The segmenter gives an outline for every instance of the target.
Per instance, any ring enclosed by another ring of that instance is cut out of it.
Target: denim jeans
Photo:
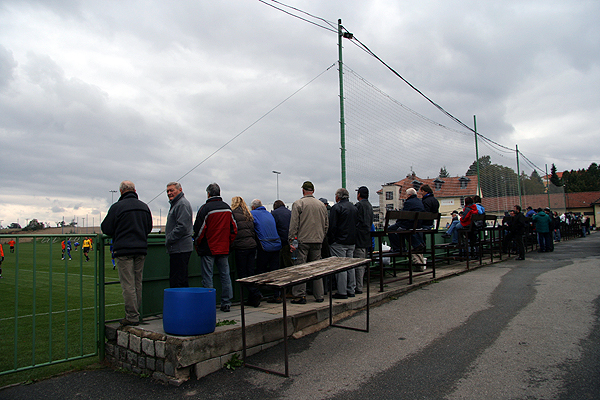
[[[221,306],[231,305],[231,300],[233,296],[228,261],[228,255],[216,255],[214,256],[202,256],[201,258],[203,286],[206,288],[213,288],[213,267],[215,264],[219,268],[219,272],[221,283]]]
[[[354,269],[345,271],[335,274],[337,285],[337,292],[342,295],[355,294],[356,283],[355,280],[355,273]],[[339,257],[344,257],[353,258],[354,250],[356,245],[347,245],[336,243],[330,244],[330,251],[332,256]]]

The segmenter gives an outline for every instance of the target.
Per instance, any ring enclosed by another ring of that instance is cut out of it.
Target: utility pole
[[[478,142],[478,137],[476,120],[476,116],[475,115],[473,116],[474,124],[475,145],[476,149],[476,160],[477,176],[478,180],[477,187],[477,192],[480,197],[481,197],[481,190],[480,169],[479,163]]]
[[[338,18],[338,60],[339,74],[340,108],[340,133],[341,155],[341,170],[342,188],[346,188],[346,164],[345,155],[346,151],[345,142],[345,128],[344,105],[343,83],[343,79],[342,42],[342,38],[352,39],[353,35],[348,32],[342,32],[342,20]]]

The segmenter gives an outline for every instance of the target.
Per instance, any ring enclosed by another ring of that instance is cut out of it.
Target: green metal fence
[[[0,313],[0,376],[59,363],[97,356],[100,360],[104,360],[104,324],[120,320],[124,315],[123,300],[117,272],[111,261],[110,237],[101,234],[19,235],[2,234],[0,240],[4,246],[3,279],[0,279],[0,294],[3,301]],[[164,289],[169,287],[169,258],[164,245],[164,234],[151,234],[148,240],[149,245],[144,270],[141,313],[143,317],[162,314]],[[193,251],[189,264],[189,286],[201,286],[201,258]],[[84,237],[93,238],[93,249],[89,254],[90,261],[86,261],[81,246]],[[239,293],[236,284],[234,256],[230,255],[230,262],[235,302]],[[212,279],[220,299],[220,284],[218,270]],[[71,252],[62,253],[61,244],[63,240],[71,242]],[[14,253],[10,252],[7,243],[12,237],[16,242]],[[80,244],[75,251],[75,241]]]
[[[2,265],[3,277],[0,281],[0,290],[2,301],[0,312],[0,376],[11,373],[79,359],[97,356],[99,336],[98,321],[99,299],[97,257],[92,251],[88,262],[83,255],[81,245],[75,252],[75,242],[82,244],[84,236],[96,239],[94,235],[69,235],[0,235],[0,240],[4,245],[5,260]],[[62,240],[71,241],[71,251],[62,252],[61,245]],[[6,243],[10,237],[16,242],[13,253]]]

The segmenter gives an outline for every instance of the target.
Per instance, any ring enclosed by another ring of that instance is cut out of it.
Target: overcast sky
[[[326,70],[338,60],[337,34],[293,17],[256,0],[200,1],[150,1],[0,0],[0,188],[0,225],[35,219],[46,222],[87,218],[86,225],[100,224],[122,179],[134,180],[140,199],[149,203],[157,224],[161,214],[164,225],[169,204],[163,191],[167,182],[181,178],[185,194],[196,210],[206,200],[205,187],[213,181],[220,184],[225,202],[240,194],[248,203],[255,197],[272,204],[277,195],[275,170],[279,171],[279,197],[289,204],[301,196],[300,186],[304,180],[314,181],[317,197],[331,198],[340,184],[339,91],[336,67]],[[340,19],[347,30],[431,99],[471,127],[476,114],[479,133],[501,144],[521,151],[538,166],[555,163],[560,170],[584,168],[600,160],[599,136],[600,116],[600,1],[374,1],[342,0],[312,1],[288,0],[283,2],[334,23]],[[401,103],[439,123],[451,126],[451,122],[376,60],[349,41],[344,42],[344,63],[366,80]],[[415,170],[420,177],[435,176],[444,164],[452,175],[464,174],[474,158],[471,148],[463,154],[457,150]],[[411,168],[399,159],[391,180],[401,180]],[[373,193],[390,177],[374,178],[369,187]],[[300,14],[327,28],[326,22]]]

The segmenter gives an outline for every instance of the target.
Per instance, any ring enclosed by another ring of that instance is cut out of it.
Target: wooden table
[[[243,356],[245,366],[286,377],[289,377],[288,355],[287,302],[285,289],[296,285],[361,266],[366,265],[367,276],[366,293],[367,297],[366,312],[366,328],[362,329],[333,324],[331,281],[329,289],[329,322],[331,326],[365,332],[369,332],[369,296],[370,270],[368,266],[370,259],[338,257],[327,258],[244,278],[236,280],[240,283],[241,313],[242,328]],[[283,313],[284,347],[285,369],[284,373],[270,370],[246,363],[246,329],[243,296],[243,285],[252,285],[272,288],[283,291],[282,301]]]

